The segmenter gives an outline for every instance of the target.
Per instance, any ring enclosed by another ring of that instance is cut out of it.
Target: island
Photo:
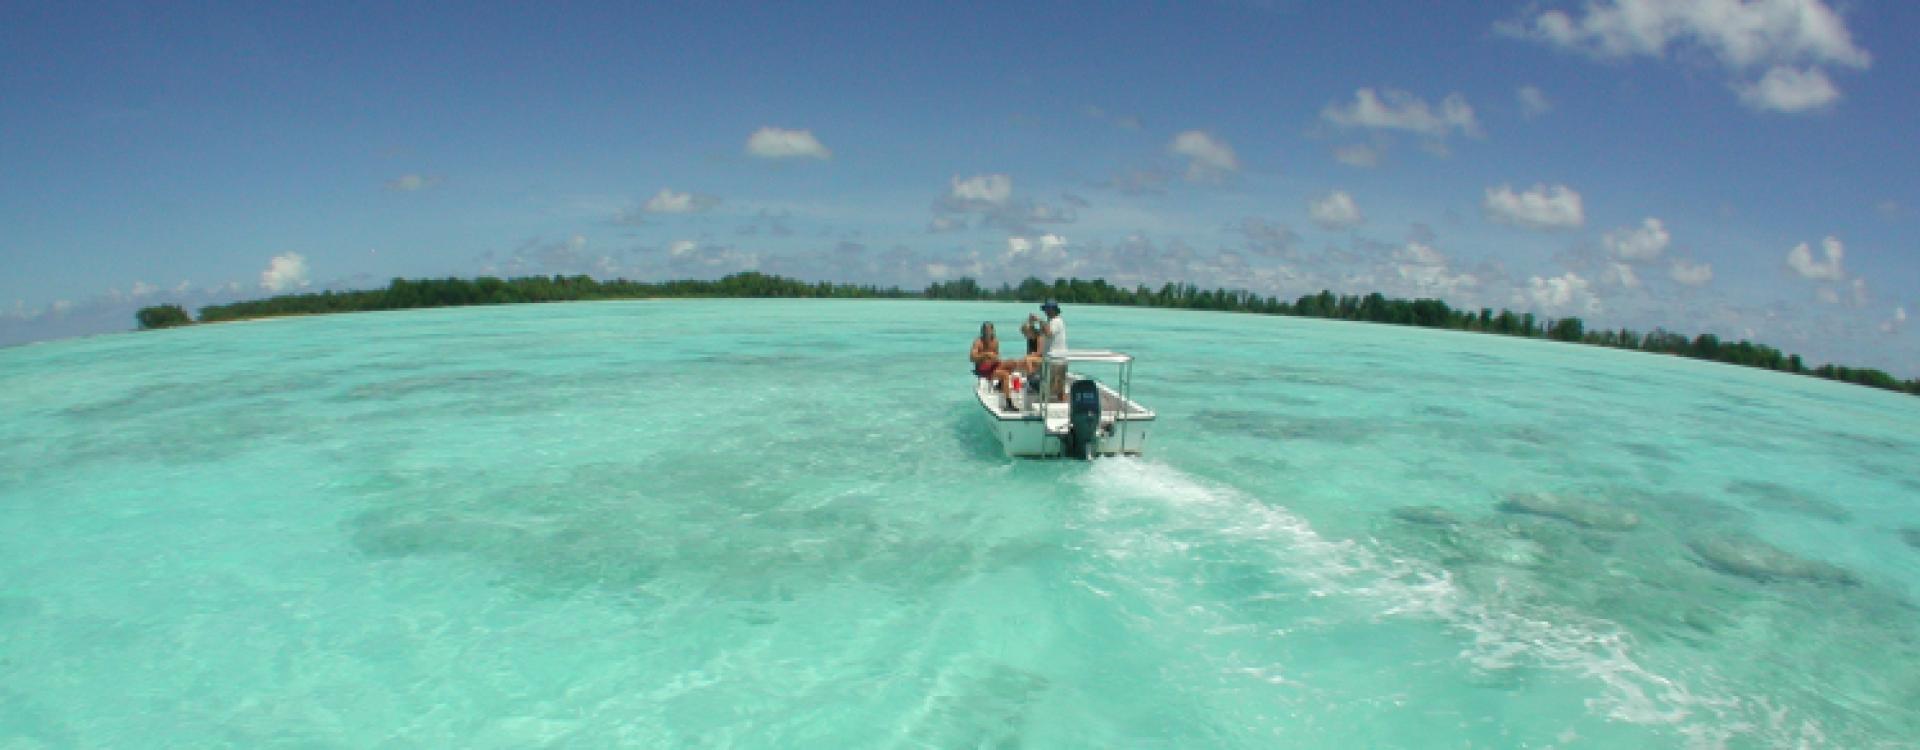
[[[1192,284],[1167,283],[1157,290],[1142,285],[1129,289],[1098,279],[1056,279],[1050,283],[1034,277],[989,289],[970,277],[934,283],[922,290],[826,282],[807,282],[759,272],[739,272],[714,280],[633,281],[624,279],[601,281],[585,275],[497,278],[393,279],[386,288],[294,294],[202,307],[196,320],[176,303],[140,308],[135,319],[142,330],[270,317],[476,305],[657,298],[872,298],[1028,302],[1053,298],[1063,303],[1153,307],[1320,318],[1498,334],[1673,355],[1804,375],[1920,395],[1920,377],[1903,381],[1879,369],[1826,364],[1809,367],[1800,356],[1747,340],[1723,341],[1710,332],[1689,336],[1659,328],[1644,334],[1624,328],[1588,330],[1579,317],[1547,319],[1503,309],[1462,310],[1435,299],[1393,299],[1378,293],[1339,296],[1325,290],[1289,301],[1241,290],[1201,289]]]

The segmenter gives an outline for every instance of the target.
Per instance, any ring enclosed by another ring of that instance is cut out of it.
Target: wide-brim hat
[[[1040,305],[1040,309],[1044,310],[1059,310],[1059,304],[1053,299],[1048,299]]]

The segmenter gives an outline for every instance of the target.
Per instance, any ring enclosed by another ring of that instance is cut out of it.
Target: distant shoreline
[[[304,315],[502,304],[583,301],[722,298],[907,299],[1036,303],[1049,298],[1065,303],[1181,309],[1334,319],[1546,339],[1571,343],[1665,354],[1797,374],[1920,395],[1920,378],[1902,381],[1881,370],[1829,364],[1809,368],[1800,356],[1747,340],[1724,342],[1711,333],[1690,337],[1660,328],[1645,334],[1629,330],[1587,330],[1579,317],[1549,319],[1502,309],[1456,310],[1437,299],[1391,299],[1379,294],[1337,296],[1326,290],[1290,302],[1237,290],[1203,290],[1191,284],[1166,283],[1160,289],[1115,287],[1100,279],[1057,279],[1050,284],[1035,278],[989,290],[970,278],[935,283],[920,291],[827,282],[810,283],[756,272],[742,272],[711,280],[640,282],[618,279],[602,282],[587,276],[394,280],[383,289],[295,294],[202,307],[195,317],[174,303],[143,308],[135,314],[140,330]]]

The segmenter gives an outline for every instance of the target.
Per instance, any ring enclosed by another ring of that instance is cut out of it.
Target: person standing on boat
[[[1040,348],[1045,360],[1046,379],[1045,384],[1051,400],[1064,400],[1067,348],[1066,325],[1061,315],[1061,311],[1056,299],[1048,299],[1040,307],[1048,318],[1042,326]]]

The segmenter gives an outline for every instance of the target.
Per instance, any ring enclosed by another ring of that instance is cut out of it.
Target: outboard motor
[[[1095,382],[1089,378],[1072,382],[1069,393],[1069,429],[1066,442],[1067,454],[1076,458],[1093,459],[1101,415],[1101,398]]]

